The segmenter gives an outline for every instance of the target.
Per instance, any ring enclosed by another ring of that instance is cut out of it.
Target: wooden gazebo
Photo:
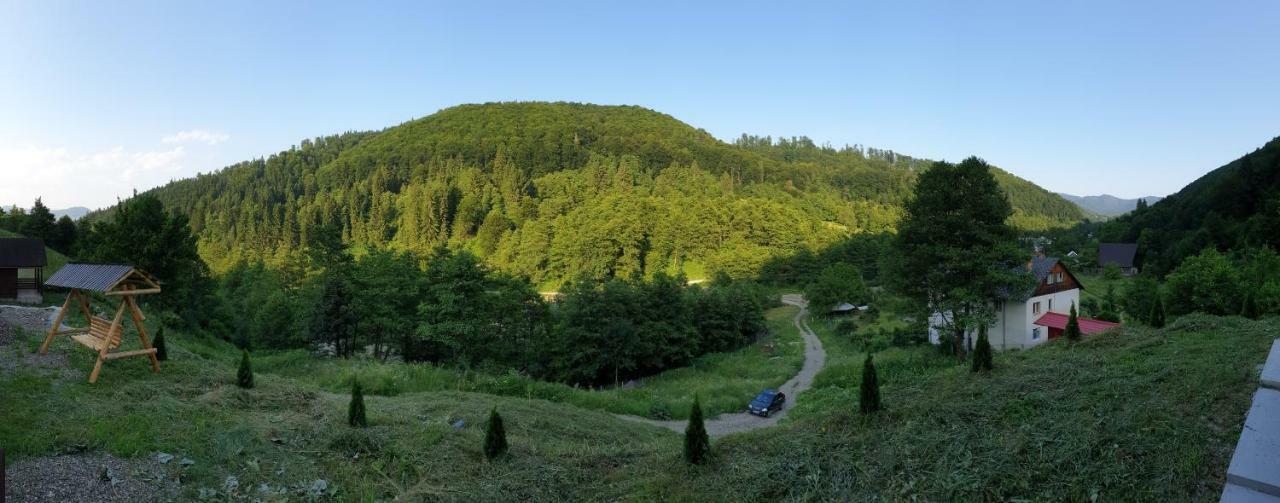
[[[159,366],[155,351],[146,334],[143,322],[145,318],[134,296],[159,293],[161,289],[157,279],[131,265],[70,263],[61,268],[44,283],[48,286],[62,287],[71,289],[40,349],[40,354],[46,354],[50,343],[55,335],[72,334],[73,340],[97,352],[99,356],[89,379],[90,384],[95,382],[105,361],[135,356],[149,356],[153,372],[159,372]],[[94,316],[89,308],[90,300],[87,292],[97,292],[109,297],[120,297],[120,304],[112,321]],[[112,352],[120,346],[123,329],[123,315],[128,311],[141,340],[142,349]],[[89,323],[90,327],[61,330],[62,322],[74,302]]]

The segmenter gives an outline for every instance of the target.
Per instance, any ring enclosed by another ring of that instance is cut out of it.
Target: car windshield
[[[760,404],[771,404],[777,391],[770,390],[766,390],[758,395],[753,401],[753,403]]]

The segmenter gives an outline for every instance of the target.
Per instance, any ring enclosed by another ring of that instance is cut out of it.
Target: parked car
[[[749,413],[763,417],[768,417],[774,412],[781,410],[786,400],[785,394],[773,389],[765,389],[749,404],[748,409]]]

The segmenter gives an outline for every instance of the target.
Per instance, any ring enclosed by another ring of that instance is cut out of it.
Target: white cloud
[[[162,138],[162,142],[167,143],[194,142],[201,142],[210,145],[215,145],[226,141],[230,139],[229,135],[225,133],[200,129],[192,129],[194,130],[183,131],[166,136]]]
[[[187,174],[184,165],[187,153],[181,145],[168,150],[137,151],[116,147],[100,151],[84,153],[58,147],[27,146],[14,148],[0,146],[0,204],[17,204],[27,208],[38,195],[51,207],[84,206],[95,208],[105,207],[131,195],[134,189],[143,190],[162,184]]]

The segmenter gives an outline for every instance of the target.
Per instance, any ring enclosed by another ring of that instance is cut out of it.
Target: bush
[[[1248,292],[1244,299],[1241,315],[1250,319],[1256,319],[1259,317],[1259,313],[1257,303],[1254,294]]]
[[[155,339],[152,346],[156,351],[156,358],[160,361],[167,361],[167,353],[164,335],[164,328],[160,327],[157,331]]]
[[[252,369],[248,350],[242,350],[242,357],[237,374],[237,385],[242,388],[249,389],[254,388],[254,377]]]
[[[1104,266],[1103,271],[1103,278],[1111,281],[1118,280],[1122,279],[1122,274],[1119,266],[1113,263],[1109,263]]]
[[[688,463],[697,465],[704,464],[709,460],[710,450],[710,440],[705,428],[699,397],[695,397],[685,432],[684,443],[684,457]]]
[[[348,413],[348,422],[351,427],[367,427],[367,421],[362,388],[358,380],[354,380],[353,383]]]
[[[989,342],[987,326],[983,325],[980,329],[973,356],[972,367],[972,372],[987,371],[993,370],[993,359],[992,348]]]
[[[485,457],[490,460],[494,460],[507,452],[509,446],[506,438],[503,420],[494,407],[491,412],[486,428],[484,448]]]
[[[859,402],[861,412],[865,414],[879,411],[881,407],[879,386],[877,373],[871,353],[868,353],[864,362],[863,373],[860,385],[860,398]]]

